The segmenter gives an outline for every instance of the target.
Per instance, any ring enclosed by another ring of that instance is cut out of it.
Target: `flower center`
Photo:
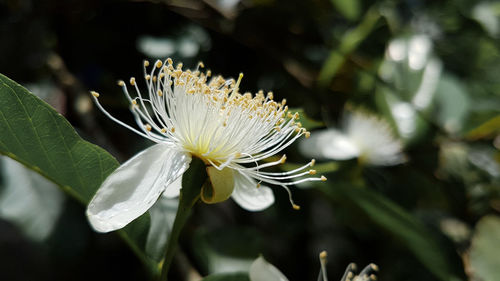
[[[151,106],[158,120],[152,120],[146,125],[157,127],[163,126],[162,131],[179,146],[207,162],[218,165],[231,161],[245,155],[251,155],[264,150],[281,141],[294,132],[302,132],[307,134],[304,129],[300,128],[300,123],[293,122],[299,115],[287,114],[286,99],[279,103],[273,100],[273,93],[269,92],[266,96],[261,90],[254,97],[251,93],[239,94],[239,85],[243,76],[241,73],[237,81],[233,79],[226,80],[219,76],[206,81],[211,75],[210,71],[203,73],[199,71],[181,71],[182,64],[174,68],[170,60],[164,65],[160,62],[155,65],[158,73],[153,72],[146,76],[150,95]]]

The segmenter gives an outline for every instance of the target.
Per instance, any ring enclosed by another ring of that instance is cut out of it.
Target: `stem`
[[[184,173],[182,181],[182,188],[180,193],[178,210],[177,211],[172,230],[168,238],[167,245],[160,278],[161,281],[168,281],[168,272],[174,256],[178,242],[179,237],[182,230],[191,213],[191,209],[198,200],[200,196],[201,187],[207,179],[206,167],[203,161],[198,158],[193,157],[192,161],[188,170]]]

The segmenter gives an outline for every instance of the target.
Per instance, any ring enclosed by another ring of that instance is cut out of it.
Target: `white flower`
[[[357,157],[363,162],[372,165],[378,165],[387,166],[399,164],[405,162],[406,158],[402,152],[402,145],[400,141],[394,137],[393,132],[389,124],[375,115],[360,110],[352,111],[345,111],[344,113],[342,126],[341,130],[333,129],[328,129],[315,133],[312,137],[301,142],[300,147],[302,153],[314,157],[341,160],[351,159]]]
[[[258,257],[252,264],[249,271],[249,277],[250,281],[288,281],[288,279],[274,266],[266,261],[263,257]],[[353,274],[356,270],[356,265],[352,262],[347,268],[341,280],[342,281],[372,281],[376,280],[376,275],[375,277],[374,272],[378,271],[378,267],[374,264],[370,264],[367,266],[357,275]],[[327,254],[325,250],[319,254],[320,260],[320,272],[317,281],[328,281],[326,269],[326,262]]]
[[[162,193],[169,197],[176,197],[181,189],[182,175],[188,168],[193,156],[202,159],[207,166],[207,173],[211,183],[203,186],[212,190],[202,190],[201,199],[207,203],[221,202],[231,196],[240,206],[251,211],[263,210],[275,202],[271,188],[260,184],[265,183],[282,186],[287,190],[294,209],[299,207],[293,203],[288,186],[305,181],[327,180],[323,177],[293,179],[317,173],[306,168],[313,166],[315,160],[293,171],[279,173],[262,171],[262,169],[284,163],[286,157],[262,164],[258,162],[277,154],[300,137],[310,134],[295,121],[299,115],[289,113],[284,101],[280,103],[273,101],[272,92],[265,96],[262,91],[253,96],[249,93],[242,94],[238,92],[242,74],[237,81],[225,80],[219,76],[211,78],[210,70],[204,73],[198,71],[182,71],[182,63],[174,69],[171,59],[164,62],[158,60],[148,73],[149,61],[144,61],[144,72],[148,92],[146,96],[142,95],[134,77],[130,79],[130,84],[135,91],[135,95],[130,94],[124,81],[118,82],[131,105],[131,110],[140,129],[136,129],[114,118],[99,104],[97,92],[91,92],[99,109],[115,122],[156,143],[152,146],[136,155],[116,169],[102,184],[88,206],[87,215],[91,224],[97,231],[106,232],[121,228],[148,210]]]

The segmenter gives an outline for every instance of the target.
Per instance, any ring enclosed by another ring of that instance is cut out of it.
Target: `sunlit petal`
[[[182,187],[182,175],[175,180],[167,186],[166,187],[165,191],[163,192],[163,196],[165,196],[167,198],[175,198],[179,196],[180,195],[180,191]]]
[[[191,160],[191,156],[184,152],[179,151],[166,144],[157,144],[139,153],[116,169],[103,183],[89,204],[87,211],[87,215],[90,223],[96,231],[107,232],[115,230],[123,227],[133,220],[141,215],[151,207],[169,184],[177,179],[188,167]]]

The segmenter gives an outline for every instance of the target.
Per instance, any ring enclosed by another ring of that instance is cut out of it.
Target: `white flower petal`
[[[288,279],[275,267],[271,264],[266,261],[263,257],[258,257],[252,264],[249,271],[249,275],[250,281],[288,281]]]
[[[303,140],[300,144],[300,149],[303,154],[310,157],[321,158],[325,158],[339,160],[344,160],[354,158],[359,155],[359,150],[356,144],[349,138],[341,132],[333,129],[326,130],[312,133],[310,138]]]
[[[180,191],[182,187],[182,175],[175,180],[167,186],[166,187],[165,191],[163,192],[163,196],[170,199],[178,197],[180,195]]]
[[[191,159],[190,154],[172,148],[172,146],[165,144],[157,144],[139,153],[116,169],[103,183],[89,204],[87,211],[87,215],[90,223],[96,231],[107,232],[121,228],[147,211],[156,201],[160,195],[170,183],[176,180],[189,166]]]
[[[389,124],[385,120],[373,115],[362,112],[355,111],[346,113],[346,117],[345,130],[349,136],[358,146],[360,150],[360,158],[367,163],[373,165],[383,165],[387,166],[399,164],[405,162],[406,158],[402,152],[403,147],[399,139],[395,138],[393,134],[392,129]]]
[[[274,195],[272,191],[269,187],[265,186],[257,187],[257,183],[251,178],[235,170],[234,171],[234,178],[235,186],[232,196],[233,200],[243,208],[249,211],[259,211],[263,210],[267,208],[274,203]]]

